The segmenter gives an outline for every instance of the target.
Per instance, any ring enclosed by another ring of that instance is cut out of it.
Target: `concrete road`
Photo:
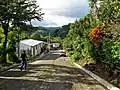
[[[0,74],[0,90],[107,90],[106,88],[101,85],[101,84],[85,73],[78,68],[73,65],[70,61],[68,57],[59,57],[59,55],[61,51],[57,50],[56,51],[52,51],[48,54],[39,60],[33,62],[28,64],[27,70],[25,72],[24,70],[21,72],[18,67],[11,69],[6,72]]]

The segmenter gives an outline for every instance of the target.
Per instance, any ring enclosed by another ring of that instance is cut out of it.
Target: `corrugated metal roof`
[[[30,46],[34,46],[38,44],[43,43],[43,41],[41,41],[30,39],[24,39],[26,40],[22,40],[19,42]]]

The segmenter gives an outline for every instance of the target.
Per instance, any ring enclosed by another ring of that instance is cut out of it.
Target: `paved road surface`
[[[14,68],[15,69],[10,69],[9,71],[0,74],[0,90],[108,90],[105,88],[99,83],[91,77],[76,67],[69,61],[67,57],[66,58],[60,57],[59,56],[60,52],[56,50],[57,51],[52,51],[47,55],[39,60],[35,61],[36,62],[29,63],[27,70],[21,72],[18,67]]]

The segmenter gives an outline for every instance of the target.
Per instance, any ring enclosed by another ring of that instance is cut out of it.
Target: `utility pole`
[[[18,50],[17,49],[18,54],[18,60],[20,60],[20,43],[19,32],[17,35],[18,42],[18,46],[17,44]]]
[[[49,35],[49,43],[48,41],[49,45],[49,51],[50,49],[50,32]]]

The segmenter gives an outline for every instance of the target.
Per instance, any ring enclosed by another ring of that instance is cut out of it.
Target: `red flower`
[[[104,28],[102,26],[98,26],[98,27],[93,28],[89,35],[89,38],[92,43],[97,47],[99,47],[102,41],[101,38],[102,40],[102,32],[100,31]]]

